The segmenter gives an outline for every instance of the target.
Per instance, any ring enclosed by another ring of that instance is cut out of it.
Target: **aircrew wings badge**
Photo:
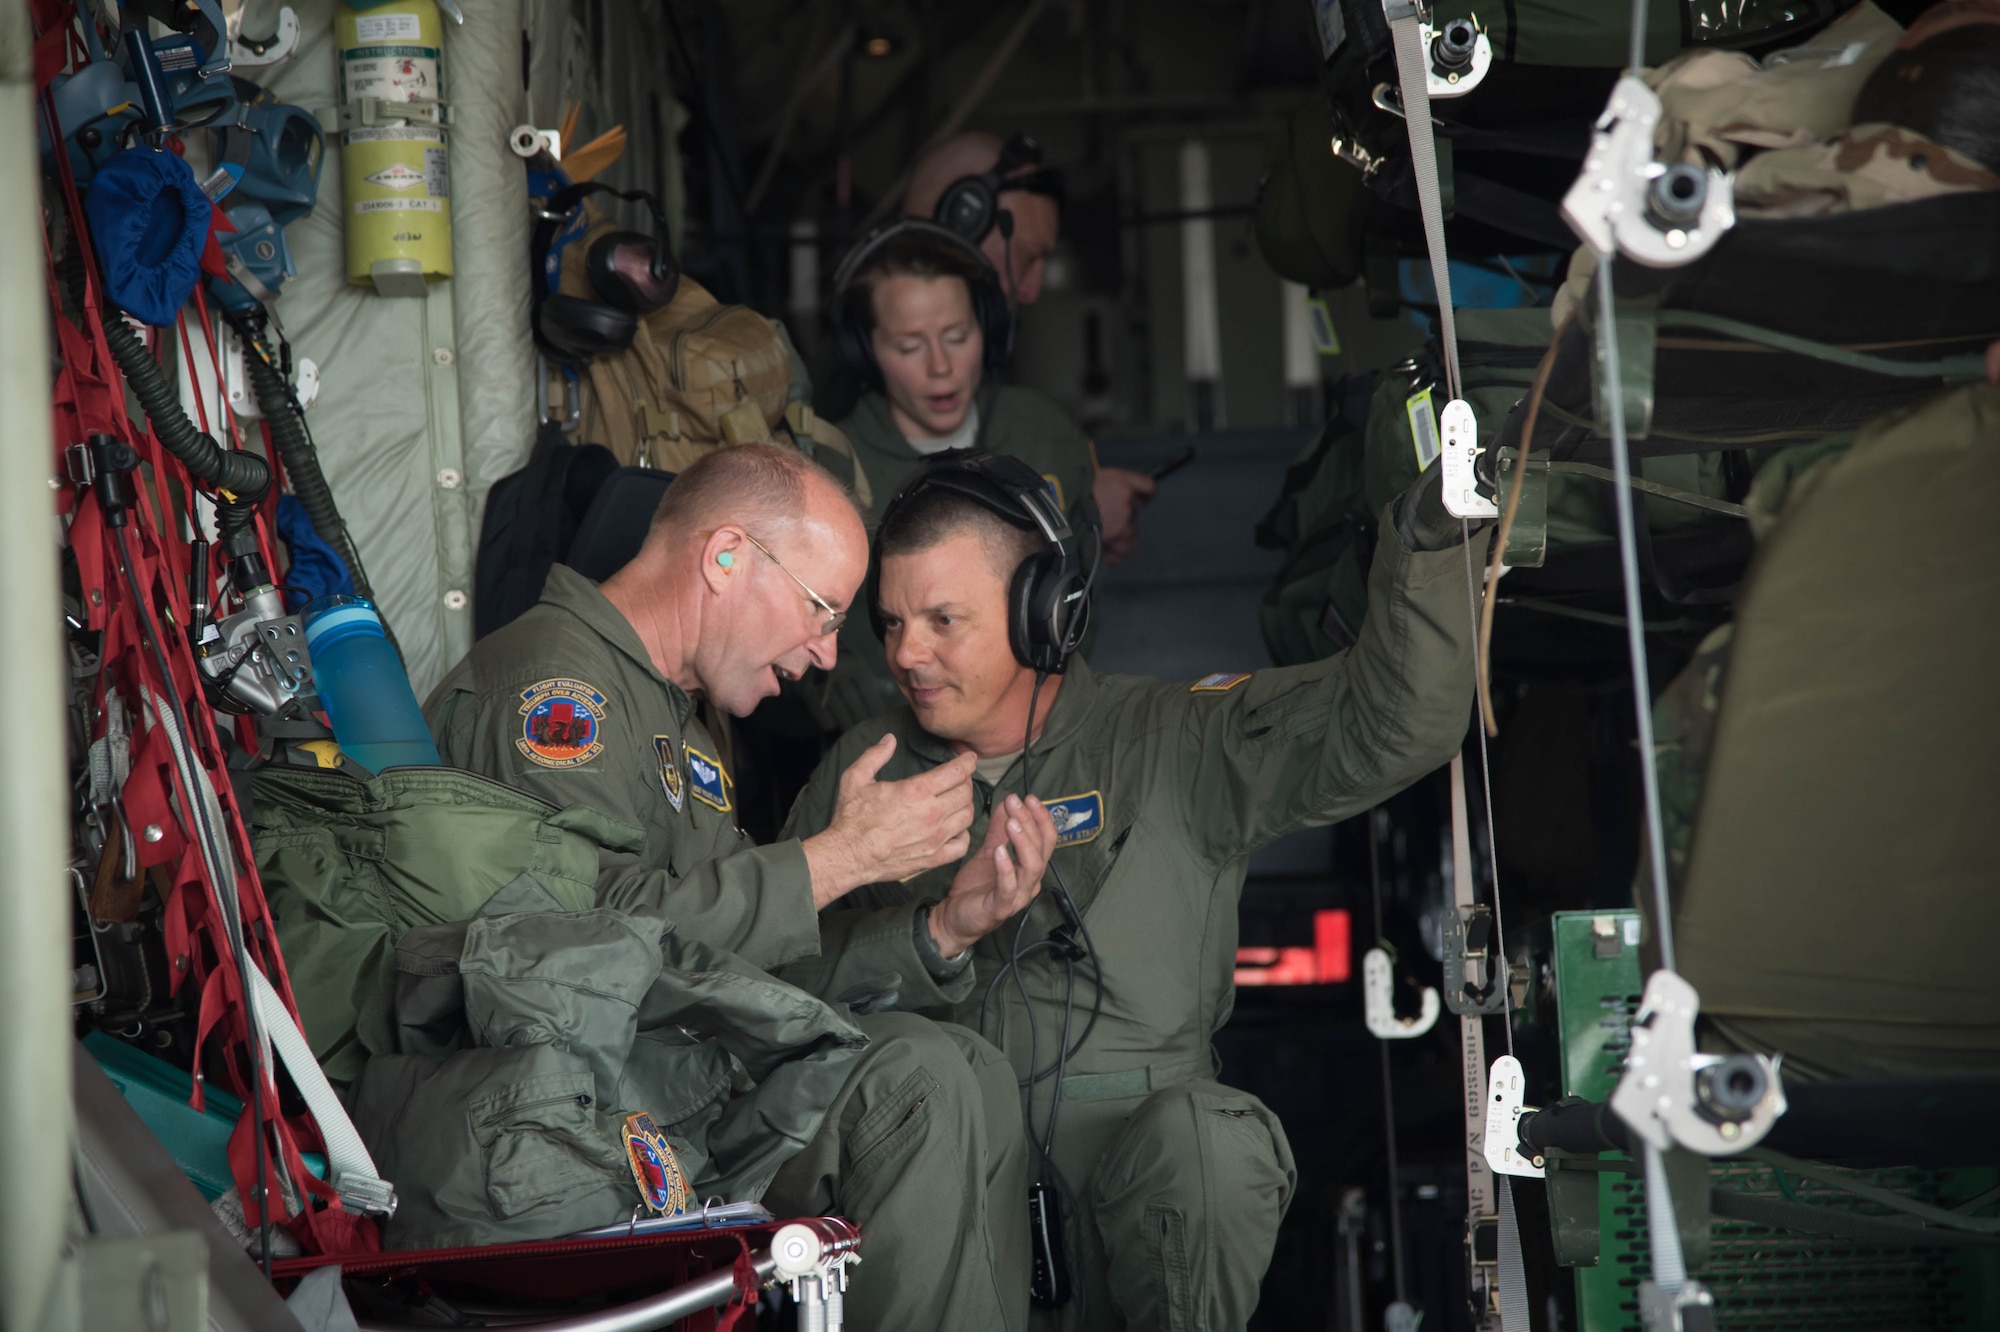
[[[676,814],[682,810],[685,796],[685,789],[679,764],[675,755],[675,745],[673,737],[655,735],[654,740],[659,766],[660,780],[665,797]]]
[[[690,745],[684,745],[690,779],[690,793],[697,799],[719,811],[727,812],[732,808],[728,790],[729,779],[720,762],[696,750]]]
[[[667,1138],[655,1125],[648,1114],[636,1113],[626,1116],[621,1133],[628,1161],[643,1204],[651,1214],[659,1216],[679,1216],[688,1210],[690,1191],[685,1175]]]
[[[570,769],[588,763],[603,751],[601,728],[606,716],[606,697],[589,684],[575,679],[555,678],[539,681],[522,692],[522,733],[515,743],[522,754],[535,764],[552,769]]]
[[[1098,791],[1048,800],[1044,803],[1058,834],[1057,847],[1079,844],[1094,840],[1103,829],[1102,797]]]
[[[1251,678],[1251,673],[1214,673],[1200,679],[1190,686],[1190,692],[1226,692]]]

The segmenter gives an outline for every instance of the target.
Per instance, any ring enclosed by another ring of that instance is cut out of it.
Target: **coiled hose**
[[[101,320],[106,343],[145,412],[157,440],[185,466],[191,476],[209,483],[217,490],[219,531],[224,548],[237,555],[240,535],[249,527],[257,507],[272,485],[272,472],[265,459],[252,452],[222,448],[213,437],[197,429],[180,405],[179,393],[157,360],[123,319],[112,313]],[[80,265],[73,272],[73,285],[81,287]]]
[[[358,554],[319,465],[317,451],[307,433],[296,400],[283,376],[267,357],[261,338],[246,322],[229,315],[232,324],[246,344],[245,365],[274,446],[284,466],[293,493],[304,508],[319,536],[330,544],[346,564],[357,594],[372,601],[374,596]]]

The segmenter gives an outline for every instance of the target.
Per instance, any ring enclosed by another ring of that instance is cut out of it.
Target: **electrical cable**
[[[1400,1169],[1391,1063],[1388,1041],[1378,1040],[1381,1070],[1386,1136],[1389,1222],[1394,1289],[1397,1302],[1407,1303],[1404,1253],[1400,1205]],[[1369,814],[1369,859],[1376,940],[1381,943],[1385,938],[1379,851],[1380,829],[1387,824],[1386,813],[1379,808]]]
[[[1655,752],[1649,667],[1645,646],[1640,579],[1630,481],[1631,470],[1612,277],[1613,255],[1599,253],[1597,271],[1600,361],[1604,382],[1613,388],[1604,395],[1609,427],[1611,458],[1616,481],[1612,498],[1616,517],[1635,711],[1636,736],[1644,800],[1655,930],[1663,970],[1677,971],[1669,896],[1661,798]],[[1644,0],[1634,0],[1635,48],[1643,50]]]
[[[181,743],[170,746],[188,793],[188,812],[197,825],[198,840],[207,863],[212,885],[219,885],[222,848],[208,819],[207,802],[199,798],[198,778],[182,748],[192,733],[147,604],[147,593],[134,574],[123,525],[107,521],[117,552],[120,571],[131,593],[142,636],[161,675],[162,690]],[[271,1273],[271,1234],[264,1092],[267,1069],[247,946],[239,916],[222,920],[225,942],[230,945],[242,989],[251,1069],[251,1102],[253,1135],[256,1143],[260,1263],[267,1280]]]
[[[290,480],[293,493],[307,513],[316,532],[333,547],[347,565],[357,594],[373,602],[375,597],[361,559],[321,469],[317,449],[302,406],[290,381],[278,370],[261,332],[246,314],[224,309],[223,314],[246,348],[244,364],[276,450]]]

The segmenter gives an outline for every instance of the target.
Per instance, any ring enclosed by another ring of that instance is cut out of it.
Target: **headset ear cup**
[[[1010,585],[1010,640],[1019,662],[1041,673],[1063,674],[1069,653],[1065,643],[1067,596],[1081,585],[1061,553],[1048,549],[1021,562]]]
[[[850,373],[868,387],[881,387],[879,367],[874,358],[870,336],[853,309],[855,294],[843,291],[836,296],[829,309],[829,322],[833,333],[836,350],[842,363]]]
[[[1037,554],[1022,561],[1014,573],[1009,590],[1009,639],[1016,659],[1023,665],[1039,671],[1046,670],[1042,648],[1043,636],[1037,633],[1037,606],[1044,568],[1049,558],[1047,554]]]
[[[975,245],[983,241],[994,225],[997,196],[984,177],[972,176],[953,182],[941,196],[933,212],[933,220]]]
[[[612,231],[593,241],[586,255],[585,270],[590,286],[604,301],[629,314],[641,316],[662,308],[674,299],[680,280],[680,268],[667,256],[662,277],[652,292],[615,266],[617,251],[624,246],[643,247],[650,257],[657,242],[654,237],[631,231]]]
[[[1001,369],[1011,363],[1015,318],[997,281],[983,278],[972,287],[975,318],[980,327],[984,344],[984,365],[990,369]]]
[[[546,346],[563,359],[586,362],[598,356],[621,351],[630,345],[636,333],[637,320],[633,315],[605,304],[553,292],[543,298],[536,313],[537,332]]]

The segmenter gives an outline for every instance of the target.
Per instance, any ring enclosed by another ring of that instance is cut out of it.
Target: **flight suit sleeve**
[[[926,913],[937,896],[936,889],[913,884],[868,884],[820,913],[818,955],[802,958],[781,970],[782,978],[827,1001],[883,988],[883,978],[893,978],[898,994],[897,1007],[910,1011],[943,1010],[968,998],[975,982],[970,957],[942,960],[930,943]],[[801,840],[823,830],[832,823],[840,775],[875,736],[850,732],[826,757],[794,805],[782,836]],[[935,873],[922,876],[927,881],[939,877]]]
[[[1487,533],[1474,534],[1469,553],[1452,522],[1447,546],[1440,523],[1410,522],[1416,507],[1401,497],[1386,510],[1370,576],[1369,609],[1356,646],[1315,663],[1257,672],[1240,682],[1212,677],[1173,699],[1183,712],[1178,755],[1183,813],[1198,845],[1218,864],[1303,828],[1334,822],[1371,807],[1448,761],[1463,744],[1471,714],[1474,634],[1466,568],[1483,566]]]
[[[724,855],[704,854],[699,863],[676,863],[677,847],[660,845],[658,762],[649,737],[634,735],[619,709],[612,708],[602,723],[603,752],[588,762],[557,770],[523,759],[514,743],[522,722],[514,705],[520,688],[510,681],[508,688],[439,689],[425,711],[445,762],[488,775],[559,807],[585,804],[649,832],[644,855],[602,850],[597,888],[597,905],[667,918],[682,936],[734,953],[768,970],[817,950],[818,932],[808,864],[796,839],[760,847],[732,828]]]

